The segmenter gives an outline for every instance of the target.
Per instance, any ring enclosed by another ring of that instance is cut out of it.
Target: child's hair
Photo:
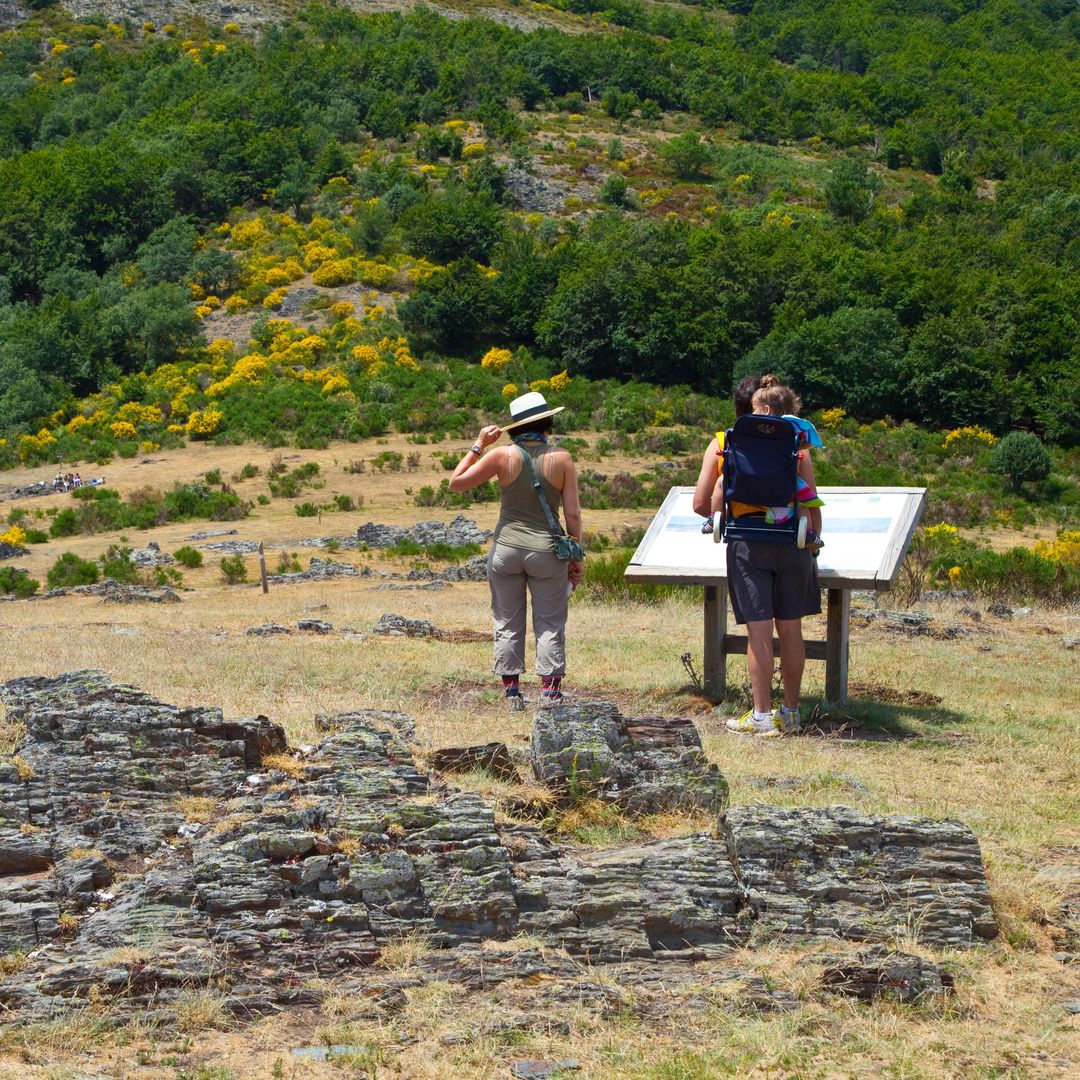
[[[752,399],[754,411],[759,412],[766,410],[775,415],[798,415],[801,408],[801,399],[787,386],[782,383],[778,377],[772,374],[765,374],[761,379],[759,386]]]

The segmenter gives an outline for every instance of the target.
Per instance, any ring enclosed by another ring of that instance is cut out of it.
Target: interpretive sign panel
[[[890,590],[895,584],[904,555],[925,506],[925,488],[850,487],[818,488],[825,505],[822,510],[824,545],[817,560],[820,586],[827,590],[826,641],[807,641],[806,658],[826,661],[825,693],[828,701],[841,702],[847,693],[850,593],[852,589]],[[673,486],[625,571],[626,580],[635,583],[703,585],[704,589],[704,683],[707,691],[716,701],[725,696],[727,655],[746,652],[746,637],[727,634],[726,546],[701,530],[703,519],[693,512],[693,488]]]
[[[827,487],[818,489],[824,502],[822,535],[825,542],[818,559],[819,577],[824,588],[864,588],[888,591],[895,583],[903,556],[921,516],[925,500],[924,488]],[[677,486],[670,491],[628,566],[625,577],[632,582],[710,584],[726,579],[726,545],[714,543],[713,536],[700,532],[703,519],[692,511],[693,488]]]

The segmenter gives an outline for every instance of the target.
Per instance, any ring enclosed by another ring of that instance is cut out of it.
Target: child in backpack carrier
[[[820,537],[822,523],[821,508],[824,504],[817,492],[813,469],[809,453],[811,447],[819,447],[823,445],[816,429],[811,422],[797,415],[802,403],[797,395],[774,375],[765,375],[752,399],[754,414],[779,416],[791,422],[799,434],[800,444],[796,504],[765,507],[765,520],[771,524],[782,524],[790,520],[793,514],[808,518],[806,546],[816,552],[824,545]]]

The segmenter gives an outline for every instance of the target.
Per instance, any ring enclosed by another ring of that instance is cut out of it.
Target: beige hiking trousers
[[[533,629],[536,642],[536,673],[540,676],[565,674],[565,630],[568,608],[568,563],[558,560],[552,551],[531,551],[494,543],[488,558],[488,576],[491,594],[494,632],[494,673],[501,675],[517,675],[525,672],[526,591],[531,595]]]

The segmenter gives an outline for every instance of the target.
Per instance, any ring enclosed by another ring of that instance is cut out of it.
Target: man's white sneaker
[[[798,734],[801,730],[801,722],[798,708],[788,713],[782,709],[774,710],[771,715],[768,725],[755,733],[758,737],[769,738],[776,738],[788,735]]]
[[[737,718],[730,718],[725,721],[725,725],[728,730],[736,733],[758,735],[765,734],[775,726],[771,715],[763,719],[756,719],[752,709],[741,717]]]

